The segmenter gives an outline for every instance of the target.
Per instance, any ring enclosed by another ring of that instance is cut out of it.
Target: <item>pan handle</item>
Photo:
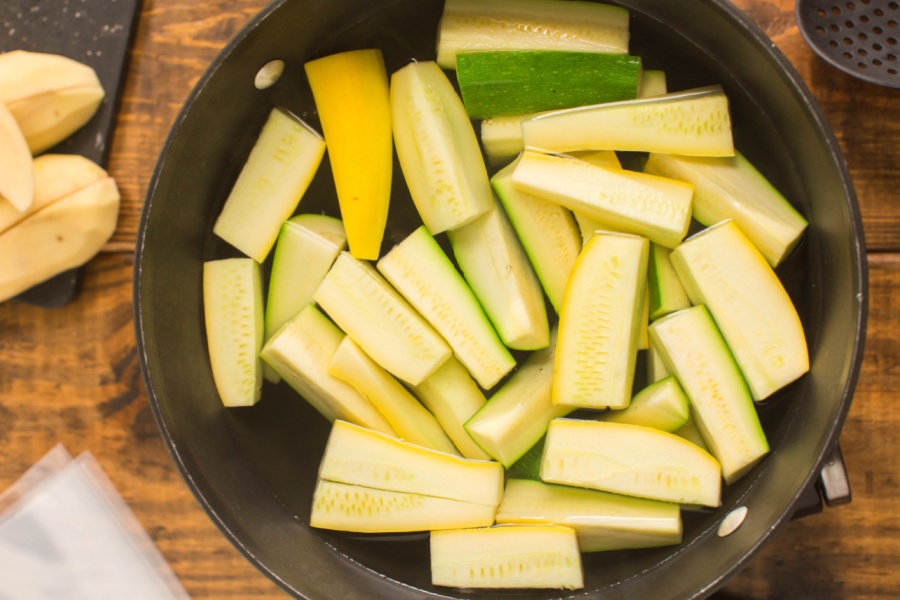
[[[824,464],[817,481],[804,492],[797,504],[792,518],[795,519],[822,512],[825,505],[831,508],[850,503],[852,499],[852,494],[848,475],[839,443],[836,443],[831,454]]]
[[[817,487],[819,487],[823,498],[828,507],[834,507],[850,503],[852,498],[850,483],[845,464],[839,443],[836,443],[829,458],[822,469]]]

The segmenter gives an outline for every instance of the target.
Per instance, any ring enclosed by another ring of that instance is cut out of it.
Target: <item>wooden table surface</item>
[[[118,230],[105,251],[88,265],[83,290],[75,302],[61,309],[47,310],[11,302],[0,304],[0,490],[5,489],[58,441],[74,453],[91,450],[193,598],[283,598],[284,593],[243,559],[207,518],[177,472],[155,425],[142,380],[135,347],[131,293],[134,246],[142,204],[156,158],[183,100],[220,48],[267,3],[263,0],[144,0],[109,165],[124,198]],[[895,520],[900,504],[900,404],[895,398],[900,387],[900,124],[900,92],[860,82],[828,66],[805,45],[795,24],[792,0],[736,0],[736,4],[758,23],[792,62],[821,105],[845,153],[861,205],[869,254],[870,304],[866,350],[860,379],[841,441],[854,495],[851,504],[789,523],[753,561],[720,592],[718,597],[740,599],[785,598],[801,599],[894,598],[900,589],[900,530]]]

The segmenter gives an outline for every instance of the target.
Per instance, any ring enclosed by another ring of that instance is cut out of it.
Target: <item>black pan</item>
[[[251,409],[224,410],[216,394],[206,352],[201,303],[201,262],[235,254],[211,233],[212,224],[271,106],[282,105],[316,124],[312,100],[301,69],[305,60],[353,48],[380,47],[392,72],[412,59],[431,59],[442,2],[419,0],[290,0],[273,2],[230,43],[199,83],[178,118],[159,161],[145,205],[137,251],[135,278],[136,326],[146,384],[160,429],[181,472],[212,520],[252,563],[294,596],[312,598],[359,598],[488,597],[498,595],[437,589],[430,585],[427,535],[367,537],[312,530],[308,525],[312,489],[328,429],[326,422],[287,387],[266,385],[262,402]],[[859,210],[843,158],[826,121],[798,75],[762,32],[725,0],[630,0],[621,3],[633,12],[633,52],[643,57],[647,68],[665,69],[672,91],[720,82],[730,96],[737,146],[810,219],[804,242],[779,270],[806,327],[811,353],[811,372],[759,408],[773,451],[754,471],[724,492],[722,509],[685,515],[685,543],[672,548],[585,555],[586,592],[589,597],[674,599],[708,595],[744,565],[787,519],[836,441],[852,397],[862,355],[867,303],[867,275]],[[386,247],[397,242],[418,222],[397,168]],[[338,214],[327,160],[301,205],[301,210]],[[257,90],[253,83],[257,70],[273,58],[286,61],[285,75],[272,88]],[[739,505],[750,509],[744,523],[734,534],[720,539],[716,531],[724,515]],[[513,592],[502,594],[531,599],[559,597],[557,593]]]

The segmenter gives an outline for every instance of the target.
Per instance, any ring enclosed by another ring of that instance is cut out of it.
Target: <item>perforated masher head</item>
[[[837,68],[857,78],[880,85],[900,89],[900,0],[797,0],[795,9],[797,21],[802,35],[812,48],[825,60]]]

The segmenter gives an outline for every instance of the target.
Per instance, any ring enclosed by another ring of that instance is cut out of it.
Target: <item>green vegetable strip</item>
[[[457,76],[465,108],[471,118],[482,118],[529,113],[609,102],[636,98],[641,72],[641,59],[635,56],[576,52],[536,51],[480,52],[457,55]]]

